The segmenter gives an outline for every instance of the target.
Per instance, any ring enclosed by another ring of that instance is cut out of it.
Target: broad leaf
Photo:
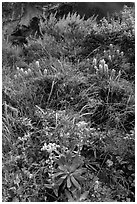
[[[53,177],[54,179],[56,177],[65,175],[65,173],[63,172],[58,172],[54,174]]]
[[[67,188],[71,188],[72,185],[70,180],[70,176],[68,176],[67,181]]]
[[[68,199],[68,202],[74,202],[75,201],[68,190],[65,189],[65,193]]]
[[[56,185],[60,186],[66,178],[68,176],[66,175],[58,179],[58,181],[56,181]]]
[[[52,184],[44,184],[45,187],[51,189],[53,188]]]
[[[81,189],[81,186],[80,185],[76,180],[72,174],[71,176],[71,180],[73,184],[76,188]]]
[[[80,197],[80,201],[85,200],[87,197],[89,193],[89,191],[87,191],[83,193]]]

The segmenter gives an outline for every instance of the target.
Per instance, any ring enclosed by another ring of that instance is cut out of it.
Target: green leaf
[[[55,163],[59,165],[59,166],[63,166],[63,165],[60,159],[58,159],[54,158]]]
[[[61,165],[58,167],[61,171],[65,171],[66,173],[66,167]]]
[[[68,176],[67,181],[67,188],[71,188],[71,184],[72,185],[70,180],[70,176]]]
[[[58,181],[56,181],[56,185],[60,186],[66,178],[68,176],[66,175],[58,179]]]
[[[61,155],[60,157],[60,161],[64,166],[66,162],[66,157],[63,155]]]
[[[20,202],[18,198],[16,197],[14,197],[12,201],[13,202]]]
[[[82,168],[80,169],[78,169],[72,174],[75,175],[84,173],[86,169]]]
[[[51,189],[53,188],[52,184],[44,184],[45,187]]]
[[[65,189],[65,193],[68,199],[68,202],[74,202],[75,201],[68,190]]]
[[[53,190],[56,196],[58,197],[58,188],[59,187],[53,189]]]
[[[74,185],[76,188],[81,189],[81,186],[80,185],[76,180],[72,174],[71,176],[71,180]]]
[[[77,174],[78,175],[74,175],[73,173],[73,175],[77,180],[81,181],[85,181],[86,179],[86,178]]]
[[[88,191],[84,192],[80,197],[80,201],[85,200],[87,197],[89,193]]]
[[[64,175],[66,174],[63,172],[58,172],[54,174],[53,177],[53,178]]]

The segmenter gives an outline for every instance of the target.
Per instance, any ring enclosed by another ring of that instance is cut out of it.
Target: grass
[[[125,7],[119,16],[119,18],[105,19],[97,23],[94,18],[84,20],[75,14],[58,20],[52,16],[42,25],[44,36],[40,39],[36,39],[28,38],[28,44],[23,47],[19,46],[15,46],[10,43],[3,40],[3,86],[2,123],[3,179],[3,202],[50,202],[54,201],[63,202],[89,201],[90,202],[131,202],[135,200],[135,188],[134,184],[135,172],[135,154],[134,150],[135,142],[135,86],[135,63],[134,58],[135,54],[134,49],[135,40],[134,31],[134,10],[130,8]],[[126,50],[123,43],[123,39],[126,39]]]

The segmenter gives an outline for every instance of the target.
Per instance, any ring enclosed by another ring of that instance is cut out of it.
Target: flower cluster
[[[19,77],[28,76],[30,76],[32,73],[32,71],[29,67],[28,70],[25,70],[22,68],[17,67],[17,72],[14,76],[15,79]]]
[[[48,146],[45,142],[44,145],[41,149],[42,151],[46,151],[45,150],[50,153],[52,153],[52,152],[57,150],[57,147],[61,147],[60,146],[54,143],[49,143]]]
[[[34,73],[36,71],[38,75],[42,76],[46,76],[47,74],[47,69],[44,69],[43,74],[42,73],[40,69],[40,65],[39,61],[36,61],[34,65],[34,69],[32,71],[32,68],[27,68],[29,69],[25,70],[22,68],[17,67],[17,72],[14,76],[15,80],[16,79],[19,77],[21,77],[32,76]]]

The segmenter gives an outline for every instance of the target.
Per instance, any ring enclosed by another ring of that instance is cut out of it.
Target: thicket
[[[3,202],[49,202],[53,201],[64,202],[86,201],[95,202],[104,202],[117,201],[128,202],[135,201],[135,154],[134,150],[135,136],[135,25],[135,17],[133,8],[124,7],[120,14],[97,22],[95,16],[85,20],[76,14],[69,14],[65,17],[56,19],[56,15],[51,15],[44,21],[40,21],[40,30],[43,36],[39,37],[30,35],[27,39],[27,43],[20,45],[13,45],[7,33],[3,33],[3,46],[2,51],[3,67],[3,85],[2,89],[3,99],[2,107],[3,129],[2,145],[3,149]]]

